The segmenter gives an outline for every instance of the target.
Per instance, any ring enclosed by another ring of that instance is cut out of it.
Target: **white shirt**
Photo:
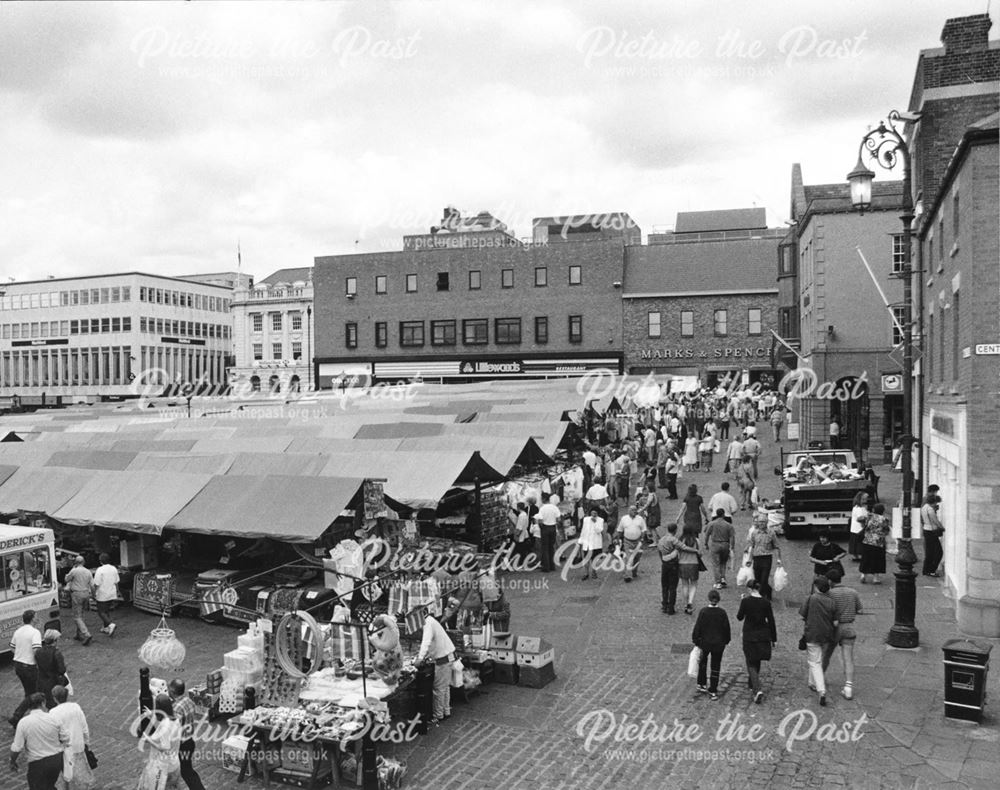
[[[599,517],[589,517],[583,518],[580,535],[578,542],[581,548],[586,551],[595,550],[601,550],[603,546],[602,536],[605,526],[605,521]]]
[[[854,506],[851,513],[850,534],[860,534],[864,529],[864,525],[861,520],[870,514],[866,506]]]
[[[72,752],[77,753],[82,752],[89,741],[89,727],[84,713],[79,705],[74,702],[65,702],[56,705],[49,713],[50,717],[56,721],[63,730],[67,738]]]
[[[582,456],[584,461],[588,466],[592,468],[596,467],[597,463],[597,457],[595,453],[589,450],[583,452]]]
[[[617,532],[622,533],[623,537],[629,540],[638,540],[642,535],[646,528],[646,521],[640,516],[634,516],[626,515],[619,519]]]
[[[418,655],[418,659],[429,658],[433,660],[446,657],[455,651],[455,646],[443,627],[434,617],[428,616],[425,620],[421,645]]]
[[[717,509],[723,509],[726,516],[732,517],[735,512],[738,508],[737,500],[727,491],[719,491],[710,498],[707,508],[711,518],[715,518]]]
[[[546,503],[539,508],[538,516],[539,522],[544,525],[551,526],[556,526],[561,518],[561,512],[557,506],[550,503]]]
[[[586,499],[597,501],[596,500],[606,499],[608,496],[608,492],[605,486],[594,483],[588,490],[586,494]]]
[[[30,624],[24,624],[14,632],[9,646],[14,650],[13,661],[29,665],[35,665],[35,650],[42,646],[42,634],[37,628]]]
[[[94,575],[94,580],[96,600],[101,601],[109,601],[117,599],[117,586],[120,581],[119,573],[113,565],[105,564],[100,566]]]

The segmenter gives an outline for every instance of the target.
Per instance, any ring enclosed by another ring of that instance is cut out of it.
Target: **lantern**
[[[165,617],[161,616],[160,624],[152,631],[138,651],[139,659],[148,666],[170,671],[174,671],[180,668],[186,656],[186,647],[177,639],[174,631],[166,626]]]

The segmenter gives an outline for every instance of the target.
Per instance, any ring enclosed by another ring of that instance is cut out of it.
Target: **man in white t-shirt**
[[[542,572],[549,572],[555,569],[555,553],[558,525],[561,519],[561,512],[557,504],[559,498],[554,495],[547,502],[541,506],[536,517],[539,523],[539,556]]]
[[[721,485],[721,490],[713,495],[710,500],[707,507],[709,514],[716,514],[719,509],[724,510],[724,516],[729,523],[732,523],[733,515],[739,508],[737,501],[729,491],[730,485],[728,481],[724,481]]]
[[[636,507],[631,505],[627,515],[619,519],[616,532],[622,538],[622,547],[627,563],[626,567],[625,582],[629,582],[638,575],[638,565],[642,555],[641,540],[647,528],[645,519],[639,515]]]
[[[27,610],[22,613],[23,624],[14,633],[10,642],[10,647],[13,652],[13,661],[15,673],[22,685],[25,696],[7,721],[14,727],[29,708],[29,697],[37,691],[38,675],[35,653],[42,645],[42,634],[34,624],[36,613],[32,610]]]
[[[98,613],[104,625],[99,631],[112,637],[117,626],[112,620],[111,613],[112,607],[118,598],[118,586],[120,582],[120,578],[117,568],[110,564],[110,556],[103,552],[100,556],[101,565],[94,575],[94,587]]]

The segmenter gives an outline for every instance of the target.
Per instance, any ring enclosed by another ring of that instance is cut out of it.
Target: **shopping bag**
[[[63,749],[63,760],[62,779],[67,783],[72,782],[74,775],[74,754],[70,746]]]
[[[464,670],[464,665],[461,659],[455,659],[451,666],[452,673],[451,680],[451,686],[458,688],[461,688],[464,684],[464,680],[463,676]]]
[[[788,574],[782,566],[778,566],[774,573],[772,587],[774,591],[779,592],[783,590],[788,585]]]
[[[75,693],[73,685],[67,674],[63,674],[63,678],[67,681],[63,684],[69,696],[74,696]]]
[[[736,583],[738,587],[743,586],[754,579],[754,572],[752,566],[748,566],[744,564],[738,570],[736,578]]]
[[[693,647],[689,656],[687,671],[688,676],[692,678],[697,678],[699,664],[701,657],[701,650],[698,646]]]
[[[352,660],[356,661],[362,659],[362,651],[367,640],[363,639],[359,629],[353,626],[341,624],[332,624],[331,629],[331,634],[330,638],[333,657],[345,661]]]
[[[758,504],[759,500],[759,494],[758,487],[756,485],[752,488],[750,499],[751,503],[755,508]]]

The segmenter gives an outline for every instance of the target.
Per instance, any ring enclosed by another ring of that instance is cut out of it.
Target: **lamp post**
[[[895,573],[895,618],[886,640],[891,647],[914,648],[919,644],[919,632],[915,626],[916,574],[913,568],[917,560],[912,544],[911,525],[911,495],[913,483],[912,456],[913,353],[912,314],[912,293],[913,271],[911,261],[911,227],[914,217],[911,182],[911,161],[906,142],[893,125],[902,118],[894,109],[879,126],[865,135],[860,145],[858,163],[848,177],[852,205],[862,213],[871,205],[873,172],[866,167],[865,161],[876,162],[882,169],[891,170],[901,163],[903,172],[902,212],[900,216],[903,226],[903,264],[899,274],[904,284],[902,329],[903,333],[903,404],[902,467],[902,538],[898,543],[897,563],[898,569]]]

